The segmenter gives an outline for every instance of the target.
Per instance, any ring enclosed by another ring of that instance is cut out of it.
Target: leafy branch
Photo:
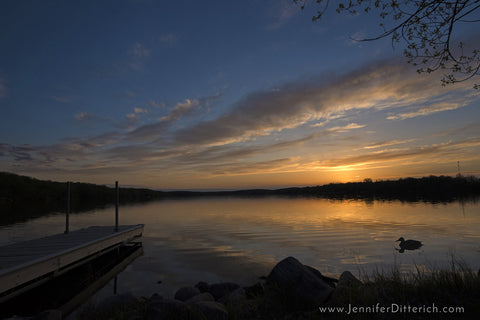
[[[480,0],[435,1],[419,0],[354,0],[336,2],[336,12],[356,15],[362,12],[368,13],[376,11],[381,19],[379,26],[383,31],[375,37],[353,40],[362,41],[373,41],[390,37],[394,46],[403,42],[405,46],[403,53],[409,63],[417,67],[417,73],[431,73],[439,70],[443,71],[442,85],[452,84],[465,81],[480,75],[480,50],[476,48],[470,48],[463,42],[455,40],[457,26],[464,23],[476,24],[480,22],[479,10],[480,6]],[[314,21],[319,21],[329,9],[330,0],[314,0],[319,9],[312,19]],[[309,0],[292,0],[304,9]],[[480,89],[479,83],[475,83],[473,88]]]

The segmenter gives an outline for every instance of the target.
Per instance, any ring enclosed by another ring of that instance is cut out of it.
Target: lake
[[[337,277],[346,269],[357,275],[364,273],[371,274],[375,269],[389,271],[395,266],[405,273],[417,268],[448,268],[453,258],[464,261],[476,271],[480,266],[480,206],[478,202],[459,202],[434,204],[419,202],[339,200],[271,197],[259,198],[224,198],[168,200],[119,207],[120,224],[146,224],[143,239],[144,255],[138,258],[117,276],[117,293],[132,292],[137,295],[150,296],[155,293],[171,297],[180,286],[193,285],[200,281],[212,282],[231,281],[244,285],[254,284],[260,276],[266,275],[277,262],[288,256],[294,256],[303,263],[315,267],[326,275]],[[63,214],[52,214],[47,216],[0,228],[0,245],[64,232],[65,218]],[[114,225],[114,207],[70,215],[70,230],[96,225]],[[425,244],[420,250],[402,252],[397,251],[399,237],[420,240]],[[113,280],[93,298],[101,299],[113,293]]]

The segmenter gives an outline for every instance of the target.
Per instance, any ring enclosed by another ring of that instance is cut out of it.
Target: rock
[[[359,288],[362,284],[362,282],[358,279],[349,271],[344,271],[341,275],[339,279],[338,284],[336,289],[332,295],[331,300],[331,304],[333,305],[338,302],[338,299],[342,297],[348,290],[350,290],[355,287]]]
[[[248,300],[245,289],[240,287],[232,292],[223,296],[217,301],[228,307],[228,310],[232,312],[238,319],[256,319],[258,302],[252,299]]]
[[[204,315],[206,319],[224,320],[228,320],[228,313],[224,305],[214,301],[200,301],[193,304],[192,305],[193,308]]]
[[[244,287],[245,292],[247,299],[253,299],[263,294],[264,292],[264,286],[262,283],[258,282],[257,283],[253,285],[248,287]]]
[[[174,299],[164,299],[158,296],[152,298],[154,299],[150,299],[150,302],[147,307],[146,315],[146,319],[151,320],[170,320],[179,319],[177,320],[186,319],[199,319],[194,314],[187,304],[181,301]]]
[[[306,267],[293,257],[288,257],[279,262],[271,271],[267,279],[267,283],[281,290],[293,304],[303,305],[301,307],[316,308],[327,300],[334,290],[331,286],[320,278],[316,272],[312,272],[311,267]]]
[[[307,269],[314,273],[314,274],[325,282],[329,284],[332,288],[335,288],[335,283],[338,283],[338,280],[333,278],[328,277],[321,274],[321,272],[314,268],[307,265],[304,265]]]
[[[244,303],[242,302],[246,300],[246,294],[244,289],[240,287],[230,293],[226,294],[217,301],[225,305],[229,304],[233,304]]]
[[[201,281],[199,282],[195,285],[195,288],[199,289],[200,292],[203,293],[208,291],[209,287],[208,283]]]
[[[358,286],[362,285],[362,282],[358,279],[349,271],[344,271],[341,275],[339,279],[338,285],[337,287],[349,286],[356,285],[354,286]]]
[[[205,292],[194,296],[191,298],[185,301],[188,304],[190,304],[201,301],[215,301],[215,299],[212,294],[208,293],[209,292]]]
[[[200,290],[194,287],[183,287],[176,291],[174,298],[181,301],[185,301],[199,294],[200,294]]]
[[[241,287],[238,284],[229,282],[222,282],[224,283],[219,283],[210,285],[208,290],[209,294],[210,292],[214,297],[216,301],[225,295],[230,293],[239,288]]]

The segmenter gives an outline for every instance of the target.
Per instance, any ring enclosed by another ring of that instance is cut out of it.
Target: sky
[[[5,0],[0,3],[0,170],[55,181],[76,181],[110,185],[117,181],[122,185],[167,190],[179,189],[200,190],[262,188],[319,185],[327,183],[457,174],[480,176],[480,90],[475,90],[471,81],[445,86],[440,85],[441,73],[418,74],[402,55],[403,48],[387,39],[369,42],[355,40],[380,34],[376,14],[341,15],[331,10],[319,21],[311,22],[317,9],[312,1],[302,10],[290,0],[160,1],[149,0],[89,1],[21,1]],[[479,35],[471,25],[460,25],[455,31],[460,38],[478,42]]]

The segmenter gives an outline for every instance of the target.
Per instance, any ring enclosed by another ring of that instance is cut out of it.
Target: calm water
[[[195,284],[199,281],[215,282],[222,281],[232,281],[247,285],[255,283],[259,276],[267,275],[276,262],[290,255],[328,275],[337,276],[344,270],[349,270],[357,275],[361,272],[372,272],[375,268],[389,270],[395,265],[405,272],[416,266],[431,268],[447,267],[453,255],[458,259],[463,259],[475,270],[480,268],[480,206],[478,202],[439,204],[389,202],[335,201],[320,199],[271,198],[247,199],[230,198],[212,199],[171,200],[140,205],[120,207],[120,224],[146,224],[143,240],[145,253],[119,274],[117,293],[130,291],[138,295],[149,296],[154,293],[170,296],[181,286]],[[57,233],[63,232],[65,220],[63,215],[58,214],[0,228],[0,245]],[[114,223],[114,208],[108,208],[70,216],[70,230],[95,225],[106,225]],[[420,250],[400,252],[395,249],[399,236],[420,240],[425,244]],[[113,292],[113,281],[92,298],[101,299]]]

